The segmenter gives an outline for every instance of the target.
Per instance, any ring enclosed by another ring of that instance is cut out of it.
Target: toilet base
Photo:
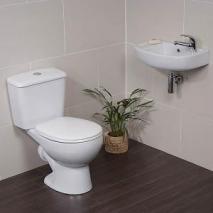
[[[45,184],[56,191],[67,194],[72,195],[82,194],[87,192],[91,190],[92,188],[92,184],[90,175],[89,166],[88,165],[77,167],[71,167],[71,165],[64,165],[60,163],[59,163],[50,157],[44,150],[40,145],[38,148],[38,152],[41,158],[49,163],[50,166],[52,170],[52,173],[51,173],[45,177],[44,182]]]
[[[44,182],[45,184],[56,191],[63,193],[72,195],[85,193],[91,190],[92,189],[92,185],[91,181],[89,168],[88,166],[77,168],[70,168],[64,167],[60,165],[60,168],[59,168],[51,173],[45,177]]]

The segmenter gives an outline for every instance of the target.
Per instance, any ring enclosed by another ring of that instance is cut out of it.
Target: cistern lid
[[[39,69],[31,71],[18,74],[8,78],[7,81],[10,84],[16,87],[21,87],[19,88],[31,86],[33,85],[42,83],[55,80],[62,78],[65,78],[66,76],[65,72],[62,71],[56,68],[46,68],[44,69]]]
[[[76,143],[85,142],[93,139],[101,135],[102,134],[102,130],[101,126],[94,122],[78,118],[68,117],[60,117],[55,119],[54,119],[36,126],[36,129],[40,135],[54,141],[64,143]]]

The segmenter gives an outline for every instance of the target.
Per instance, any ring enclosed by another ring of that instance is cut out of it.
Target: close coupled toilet
[[[9,98],[14,125],[24,130],[39,144],[38,151],[39,155],[43,160],[48,162],[52,170],[50,174],[45,177],[44,183],[56,191],[68,194],[81,194],[90,191],[92,187],[89,168],[89,164],[96,156],[102,147],[103,141],[103,134],[101,126],[94,122],[78,118],[70,117],[64,117],[64,105],[65,83],[66,74],[62,71],[55,68],[49,68],[18,74],[7,79]]]

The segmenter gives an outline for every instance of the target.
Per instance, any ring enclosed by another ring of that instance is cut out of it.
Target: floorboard
[[[116,155],[106,154],[103,149],[91,164],[91,171],[93,183],[93,190],[83,195],[73,196],[65,195],[54,191],[47,187],[43,182],[44,177],[51,171],[49,166],[44,166],[0,182],[0,213],[96,213],[190,213],[213,213],[213,172],[207,170],[185,161],[155,149],[134,141],[130,141],[130,148],[128,154]]]

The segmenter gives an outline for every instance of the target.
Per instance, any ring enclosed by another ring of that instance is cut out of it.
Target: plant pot
[[[106,133],[105,136],[105,141],[104,139],[105,145],[105,151],[109,153],[115,154],[119,154],[124,153],[128,151],[128,137],[125,133],[125,136],[113,137],[108,134],[110,133]]]

